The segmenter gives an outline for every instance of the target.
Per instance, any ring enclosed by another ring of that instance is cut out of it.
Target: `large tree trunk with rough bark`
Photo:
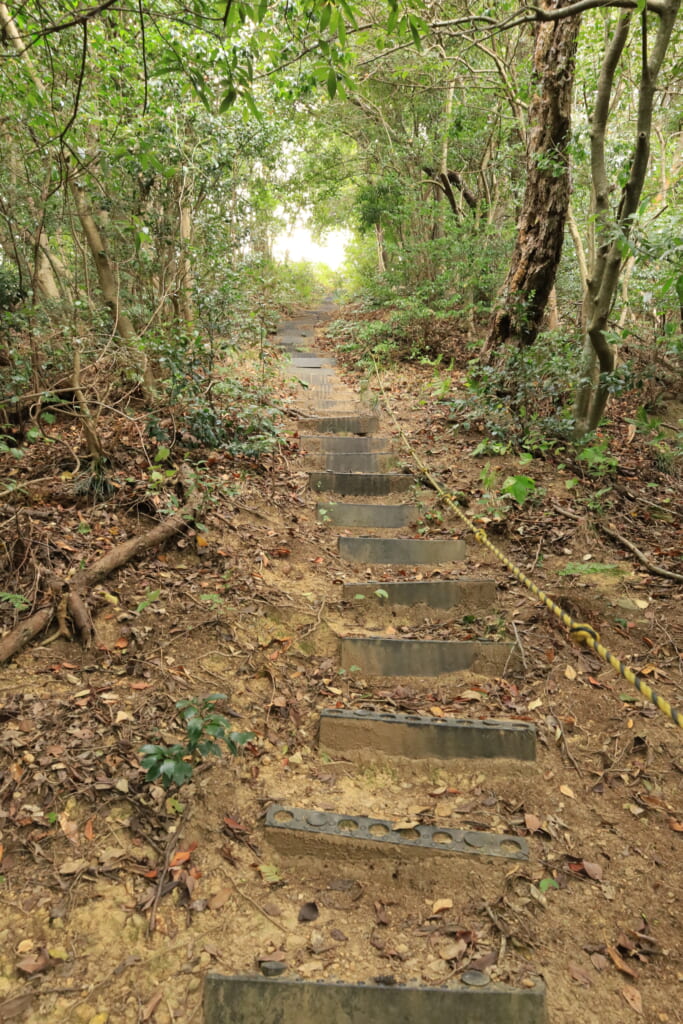
[[[532,345],[541,329],[549,297],[553,288],[562,249],[565,223],[570,194],[570,184],[567,148],[570,139],[571,111],[576,45],[580,22],[580,14],[538,24],[533,62],[538,84],[529,112],[530,131],[527,148],[527,182],[510,269],[491,320],[484,356],[489,356],[502,344],[513,338],[523,345]],[[570,0],[551,0],[545,7],[552,10],[568,6]]]

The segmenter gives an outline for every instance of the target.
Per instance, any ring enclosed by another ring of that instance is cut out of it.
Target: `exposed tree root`
[[[181,467],[179,476],[187,494],[187,501],[179,510],[155,527],[116,546],[89,566],[76,574],[64,586],[64,592],[54,599],[52,604],[36,612],[0,640],[0,664],[7,662],[47,628],[56,617],[59,627],[51,640],[61,636],[70,636],[63,609],[64,600],[72,624],[81,643],[87,647],[93,639],[94,631],[86,594],[115,571],[148,551],[165,543],[186,529],[193,520],[201,504],[202,496],[196,485],[194,475],[185,467]]]

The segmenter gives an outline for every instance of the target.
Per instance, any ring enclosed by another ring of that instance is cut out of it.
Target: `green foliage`
[[[524,475],[516,475],[514,476],[508,476],[503,483],[501,490],[502,494],[510,497],[521,506],[530,498],[537,494],[538,490],[536,483],[532,478]]]
[[[230,755],[236,755],[244,745],[255,738],[254,733],[230,731],[230,725],[226,718],[215,710],[215,705],[218,701],[227,699],[224,694],[213,694],[204,698],[193,700],[180,700],[175,704],[185,731],[185,742],[169,745],[147,744],[141,748],[141,766],[146,772],[146,781],[159,780],[166,790],[173,784],[178,789],[192,778],[195,765],[208,756],[222,756],[221,740]]]
[[[15,611],[20,612],[25,610],[30,607],[30,603],[26,598],[19,594],[0,591],[0,602],[3,602],[11,606]]]
[[[562,569],[558,571],[560,575],[575,576],[605,574],[624,574],[624,568],[613,564],[606,564],[590,561],[589,562],[577,563],[570,562]]]
[[[570,434],[573,424],[567,376],[573,366],[578,368],[578,347],[568,336],[545,335],[534,346],[502,352],[500,361],[494,365],[482,365],[477,359],[470,362],[465,379],[466,395],[456,397],[447,395],[443,402],[457,427],[468,431],[476,427],[486,432],[487,437],[472,454],[503,454],[512,450],[523,450],[542,457]]]
[[[609,453],[609,441],[606,437],[601,440],[591,439],[592,443],[584,442],[578,455],[578,460],[586,465],[588,474],[595,478],[600,479],[614,474],[618,467],[618,459]]]

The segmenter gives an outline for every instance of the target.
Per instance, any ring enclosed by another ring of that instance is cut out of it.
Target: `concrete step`
[[[341,667],[348,670],[355,666],[363,673],[373,676],[403,676],[430,678],[466,670],[483,675],[501,676],[509,667],[517,665],[515,644],[495,641],[455,641],[346,636],[341,639]]]
[[[337,365],[337,361],[332,358],[317,356],[313,354],[297,353],[290,356],[290,364],[299,368],[322,368],[333,367]]]
[[[391,447],[390,439],[382,436],[344,436],[324,435],[302,435],[299,439],[300,447],[311,452],[319,451],[326,453],[340,452],[345,453],[360,453],[383,452],[389,451]]]
[[[466,546],[463,540],[437,540],[401,538],[366,537],[338,537],[338,550],[341,557],[349,561],[366,563],[375,565],[396,564],[401,565],[440,564],[456,561],[462,561],[466,556]]]
[[[406,828],[397,828],[391,819],[370,818],[360,814],[338,814],[310,809],[273,804],[267,809],[265,823],[266,835],[271,843],[285,853],[309,852],[312,844],[316,846],[331,843],[343,848],[342,857],[358,854],[362,857],[383,856],[451,856],[459,854],[476,857],[522,861],[528,860],[528,846],[524,838],[507,834],[419,824]]]
[[[343,473],[384,474],[393,468],[396,462],[395,456],[390,452],[378,453],[319,453],[307,456],[304,464],[313,470],[321,469],[328,473]]]
[[[342,495],[361,496],[378,496],[394,493],[403,493],[411,489],[414,483],[412,476],[396,473],[348,473],[313,471],[309,475],[309,488],[319,493],[328,492]]]
[[[204,983],[203,1006],[203,1024],[319,1024],[322,1020],[328,1024],[388,1024],[416,1024],[423,1021],[433,1024],[547,1024],[544,985],[538,981],[532,989],[488,983],[487,976],[476,971],[465,971],[461,982],[449,981],[449,987],[436,988],[413,985],[308,981],[299,977],[288,979],[208,974]]]
[[[342,595],[344,600],[352,600],[358,595],[362,595],[368,599],[378,602],[404,606],[423,605],[435,609],[447,609],[463,605],[469,609],[489,608],[493,606],[496,596],[496,584],[490,580],[464,578],[457,579],[426,581],[404,581],[394,582],[368,581],[344,584]],[[377,596],[377,590],[385,592],[381,596]]]
[[[374,433],[379,430],[379,419],[378,415],[333,416],[310,417],[299,421],[299,428],[300,432],[365,435]]]
[[[406,527],[416,520],[419,514],[417,506],[410,504],[374,505],[340,502],[326,502],[317,504],[317,516],[322,520],[338,526],[350,528],[361,528],[390,529]]]
[[[358,758],[362,760],[373,759],[377,753],[418,759],[429,758],[444,759],[467,758],[508,758],[526,761],[536,761],[536,729],[532,723],[505,719],[438,718],[428,715],[382,712],[354,709],[328,709],[321,713],[319,733],[319,747],[328,754]]]

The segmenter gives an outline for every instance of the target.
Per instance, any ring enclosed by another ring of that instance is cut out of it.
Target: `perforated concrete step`
[[[402,606],[423,605],[436,609],[447,609],[465,605],[469,609],[491,608],[496,598],[496,584],[490,580],[463,578],[459,579],[424,581],[406,581],[392,582],[370,581],[344,584],[342,594],[344,600],[353,600],[359,595],[373,601]]]
[[[466,546],[463,540],[435,540],[403,538],[364,537],[338,537],[338,550],[341,557],[349,561],[380,565],[389,564],[409,565],[426,564],[441,564],[454,561],[462,561],[466,556]]]
[[[449,717],[439,718],[427,715],[370,711],[359,709],[326,709],[320,714],[319,745],[324,752],[346,756],[361,755],[364,759],[378,752],[390,755],[417,759],[426,758],[446,759],[465,758],[508,758],[533,762],[536,757],[536,730],[532,723],[506,719],[489,719],[479,720]]]
[[[310,809],[273,804],[267,809],[265,821],[266,834],[270,842],[285,853],[309,855],[322,842],[341,844],[352,854],[352,846],[360,847],[360,855],[395,855],[399,849],[402,856],[449,855],[460,854],[485,858],[524,861],[528,859],[528,847],[525,839],[514,835],[419,824],[404,829],[391,820],[371,818],[358,814],[338,814]]]
[[[309,487],[319,493],[328,492],[343,495],[358,496],[363,495],[371,497],[395,493],[404,493],[411,489],[414,483],[413,478],[407,474],[391,473],[345,473],[318,471],[312,471],[309,475]]]
[[[299,432],[312,433],[350,434],[365,435],[375,433],[379,428],[379,416],[372,414],[372,415],[312,417],[299,421]]]
[[[360,528],[391,529],[404,527],[414,522],[420,513],[416,505],[408,504],[401,504],[373,505],[343,502],[325,502],[318,504],[316,508],[318,517],[323,521],[343,527],[352,528],[356,527]]]
[[[356,436],[314,435],[305,434],[300,436],[299,441],[301,448],[310,452],[320,451],[326,453],[375,453],[389,451],[391,447],[390,439],[379,435],[362,437]]]
[[[469,971],[470,984],[451,981],[449,987],[435,988],[412,985],[405,986],[277,979],[231,976],[209,973],[204,982],[203,1005],[204,1024],[354,1024],[486,1024],[546,1024],[545,989],[539,981],[532,989],[490,984],[485,975]],[[463,973],[463,981],[467,982],[468,972]]]
[[[478,640],[474,641],[449,641],[346,636],[341,639],[341,665],[346,671],[355,666],[369,676],[391,676],[432,677],[467,670],[483,675],[500,675],[515,662],[515,645],[511,643]]]

